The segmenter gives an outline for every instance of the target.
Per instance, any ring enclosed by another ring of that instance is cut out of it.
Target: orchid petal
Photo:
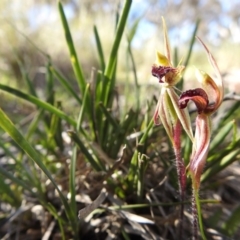
[[[161,92],[162,98],[162,100],[159,106],[159,115],[162,123],[172,143],[173,145],[174,143],[174,133],[173,128],[177,121],[177,118],[174,110],[169,96],[167,90],[166,92],[166,88],[162,88],[162,94]]]
[[[200,185],[200,180],[202,172],[206,162],[209,146],[210,142],[211,130],[211,124],[209,116],[205,114],[199,114],[196,119],[195,145],[196,147],[194,151],[193,152],[188,168],[192,176],[194,187],[194,189],[199,189]]]
[[[198,110],[198,113],[206,112],[205,111],[208,105],[209,101],[208,102],[208,97],[206,93],[203,89],[199,88],[197,88],[195,89],[189,90],[182,93],[179,99],[178,104],[179,102],[179,107],[182,109],[186,107],[189,100],[192,100],[195,104]]]
[[[171,99],[171,101],[176,112],[177,116],[179,119],[181,123],[183,128],[188,135],[191,140],[193,141],[194,137],[193,136],[191,124],[191,121],[187,109],[180,109],[178,105],[178,101],[179,97],[175,92],[173,89],[169,88],[167,90],[169,95]]]
[[[164,35],[164,39],[165,53],[167,57],[167,58],[169,61],[170,64],[171,62],[171,57],[170,46],[168,37],[168,33],[165,21],[163,17],[162,18],[163,27]]]
[[[221,92],[221,91],[212,78],[206,73],[197,69],[196,70],[196,76],[199,82],[201,82],[203,87],[208,93],[208,95],[213,97],[214,103],[208,106],[208,107],[206,110],[206,112],[210,112],[212,113],[217,110],[222,101]]]
[[[171,64],[168,58],[164,55],[157,51],[156,56],[156,64],[162,66],[171,66]]]
[[[217,101],[216,103],[215,109],[217,109],[220,105],[223,99],[224,91],[224,89],[222,77],[217,64],[216,61],[212,55],[209,50],[200,38],[196,37],[203,46],[205,49],[207,53],[208,57],[208,59],[210,63],[214,69],[216,76],[215,82],[219,91],[218,103]]]

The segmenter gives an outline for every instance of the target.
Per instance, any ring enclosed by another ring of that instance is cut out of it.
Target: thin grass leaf
[[[21,180],[13,175],[13,174],[8,171],[7,172],[4,168],[0,167],[0,175],[1,173],[4,177],[5,175],[5,178],[9,179],[13,182],[17,184],[17,185],[22,187],[24,189],[28,191],[34,196],[36,196],[36,195],[33,191],[30,185]]]
[[[54,105],[54,90],[53,79],[53,75],[50,69],[51,65],[50,59],[49,59],[46,66],[46,75],[47,89],[46,87],[47,93],[46,91],[48,101],[47,102],[52,105]]]
[[[107,120],[107,124],[111,124],[115,129],[117,132],[117,129],[120,129],[120,126],[119,125],[112,116],[106,108],[101,102],[100,105],[99,103],[100,108],[104,114]]]
[[[62,210],[59,212],[57,212],[57,211],[53,205],[49,202],[48,203],[44,205],[52,215],[57,220],[59,228],[60,228],[60,231],[62,239],[63,240],[67,239],[65,237],[65,235],[63,225],[66,225],[65,221],[64,223],[62,218],[62,216],[61,218],[62,212],[61,214]],[[44,240],[44,237],[41,239]]]
[[[22,92],[18,90],[7,86],[2,84],[0,84],[0,89],[1,89],[7,92],[25,100],[30,102],[40,108],[42,108],[56,115],[65,120],[71,125],[74,127],[76,127],[76,121],[75,121],[63,112],[48,103],[45,102],[33,96]]]
[[[136,34],[139,24],[143,16],[142,14],[141,16],[136,19],[133,23],[128,32],[127,37],[128,42],[129,42],[131,43],[133,39]]]
[[[39,121],[41,121],[42,118],[44,114],[44,109],[40,109],[36,114],[34,117],[34,118],[31,122],[28,128],[27,132],[25,136],[26,140],[30,139],[31,136],[38,131]]]
[[[62,203],[64,206],[66,214],[72,225],[73,231],[77,230],[74,227],[76,223],[73,221],[75,220],[74,215],[75,215],[70,208],[68,203],[66,199],[53,178],[51,174],[43,163],[38,154],[29,143],[22,135],[13,124],[10,119],[6,116],[2,110],[0,108],[0,126],[3,130],[9,134],[9,135],[21,148],[39,167],[45,174],[54,186],[58,193]],[[29,189],[28,187],[25,189]]]
[[[6,201],[6,200],[12,205],[16,207],[19,207],[21,204],[21,200],[19,196],[17,198],[16,193],[16,191],[11,189],[11,187],[10,189],[11,184],[5,182],[5,181],[0,175],[0,189],[1,197],[2,201]]]
[[[50,66],[50,69],[55,76],[67,91],[68,92],[70,93],[71,97],[74,97],[77,101],[79,104],[80,105],[82,104],[82,100],[81,99],[77,93],[70,84],[68,80],[56,69],[52,66]]]
[[[94,170],[99,171],[103,170],[104,168],[101,163],[102,162],[100,162],[94,158],[88,150],[87,147],[86,148],[83,142],[82,142],[76,133],[72,131],[68,131],[68,134],[73,141],[77,144],[86,158],[86,160],[90,163]]]
[[[139,153],[137,149],[134,152],[134,154],[131,160],[131,163],[128,175],[128,180],[131,186],[129,187],[132,189],[136,189],[137,191],[137,184],[140,180],[140,175],[137,175],[138,170],[139,172],[138,165],[138,153]],[[139,142],[139,146],[141,144],[144,144],[148,137],[148,135],[154,124],[153,118],[149,123],[147,128],[140,140]],[[141,192],[139,189],[137,192]]]
[[[94,34],[97,47],[98,54],[101,68],[102,72],[104,72],[105,68],[105,61],[103,51],[102,46],[98,32],[97,28],[94,24]]]
[[[214,164],[211,165],[211,168],[207,168],[207,170],[202,174],[201,181],[203,182],[207,180],[212,176],[216,174],[227,167],[228,166],[235,161],[239,160],[240,159],[236,157],[239,155],[240,151],[239,147],[240,141],[238,141],[231,149],[229,154],[222,158],[221,157],[216,159],[215,160]]]
[[[217,134],[212,141],[210,146],[210,150],[209,153],[211,154],[212,151],[216,150],[216,147],[220,145],[220,144],[224,142],[225,139],[230,132],[230,131],[233,127],[234,121],[231,121],[229,122],[219,130],[218,128],[217,133]]]
[[[139,18],[133,26],[133,29],[130,30],[130,33],[127,39],[128,39],[128,44],[127,51],[128,55],[130,58],[132,66],[132,71],[134,76],[135,90],[136,107],[136,111],[138,112],[140,108],[140,87],[138,81],[137,71],[135,62],[131,47],[131,42],[137,29],[140,20]],[[128,64],[128,60],[127,63]],[[127,66],[128,69],[128,65]],[[136,120],[137,122],[137,119]]]
[[[240,106],[240,101],[237,101],[226,113],[222,119],[220,123],[219,129],[220,128],[234,118],[236,113],[238,113],[235,111],[239,110]]]
[[[37,97],[37,94],[33,85],[33,81],[31,81],[28,74],[25,69],[24,69],[22,65],[20,65],[20,67],[21,73],[23,78],[27,84],[29,93],[34,96]]]
[[[240,206],[238,206],[232,213],[228,220],[224,223],[222,229],[223,227],[224,232],[226,232],[229,236],[233,236],[237,231],[238,229],[239,231],[240,223]]]
[[[200,21],[200,19],[197,19],[194,30],[193,31],[189,46],[187,56],[185,61],[183,65],[186,67],[187,67],[191,57],[192,53],[193,46],[195,42],[196,38],[196,35],[199,27]],[[181,80],[177,83],[176,87],[181,90],[182,88],[183,90],[183,78],[181,78]]]
[[[76,143],[73,149],[73,154],[71,159],[70,170],[69,182],[70,190],[70,205],[73,212],[77,212],[76,199],[76,165],[78,154],[78,149]],[[77,123],[77,128],[75,129],[79,132],[81,126],[83,121],[84,113],[86,106],[87,94],[89,94],[89,83],[86,87],[84,94],[83,99],[82,107],[81,107]],[[75,217],[77,218],[77,216]],[[77,219],[75,220],[77,221]]]
[[[59,118],[56,114],[52,114],[50,125],[49,134],[49,139],[53,138],[55,140],[56,144],[61,151],[63,151],[64,147],[64,145],[62,137],[62,127],[61,118]],[[57,102],[57,108],[61,110],[61,102]]]
[[[14,154],[13,155],[12,151],[9,150],[9,147],[6,147],[4,143],[3,143],[1,139],[0,140],[0,149],[1,147],[6,156],[8,156],[14,160],[16,162],[18,162],[18,160]]]
[[[84,93],[86,85],[86,83],[78,58],[74,45],[70,30],[68,24],[63,8],[62,4],[59,0],[58,5],[59,11],[61,19],[65,34],[66,41],[68,46],[71,61],[75,76],[76,76],[79,87],[81,92]]]
[[[111,51],[108,63],[107,64],[104,73],[106,83],[104,87],[104,95],[103,95],[105,98],[104,105],[106,106],[109,99],[109,95],[112,91],[114,84],[110,82],[113,81],[114,70],[115,68],[117,59],[116,58],[120,43],[126,23],[130,9],[132,1],[133,0],[125,0],[125,1],[122,13],[119,20],[113,45]]]
[[[110,147],[108,152],[109,152],[111,157],[114,158],[116,158],[119,151],[122,145],[125,144],[129,146],[129,144],[127,140],[126,141],[126,137],[128,133],[128,131],[133,129],[136,123],[137,114],[131,109],[130,109],[128,113],[125,116],[124,120],[117,129],[114,129],[114,133],[116,133],[115,142],[115,144]]]
[[[196,37],[197,32],[199,27],[200,21],[200,19],[197,19],[194,30],[193,31],[189,46],[189,47],[186,59],[184,63],[184,66],[187,67],[191,56],[194,43],[195,43]]]

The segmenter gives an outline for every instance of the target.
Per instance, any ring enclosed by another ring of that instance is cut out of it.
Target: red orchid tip
[[[180,109],[182,109],[186,107],[190,99],[191,100],[195,103],[195,104],[198,110],[198,112],[199,114],[205,111],[209,103],[208,97],[206,93],[203,89],[199,88],[197,88],[195,89],[188,90],[182,93],[179,98],[179,105]]]

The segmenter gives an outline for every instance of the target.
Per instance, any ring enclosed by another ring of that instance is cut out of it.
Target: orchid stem
[[[174,145],[174,150],[176,158],[176,164],[178,179],[179,190],[180,196],[180,201],[182,202],[180,207],[179,220],[180,221],[179,226],[179,239],[181,239],[182,235],[183,227],[182,227],[184,212],[184,203],[183,203],[185,199],[186,181],[186,176],[184,162],[181,156],[181,134],[182,128],[179,120],[177,123],[174,130],[174,142],[173,147]]]
[[[198,225],[199,225],[201,236],[203,240],[206,240],[206,237],[204,233],[202,218],[201,210],[201,206],[199,198],[199,193],[198,189],[193,188],[193,197],[192,201],[193,221],[193,233],[194,239],[197,239],[197,235]]]

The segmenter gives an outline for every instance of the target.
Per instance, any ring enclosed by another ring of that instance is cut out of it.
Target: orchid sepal
[[[218,97],[217,101],[215,105],[215,110],[218,109],[222,102],[224,94],[224,86],[222,77],[219,69],[215,59],[212,55],[207,47],[199,37],[196,37],[200,43],[201,43],[205,50],[207,54],[208,58],[208,59],[214,70],[216,77],[214,80],[215,85],[217,86],[218,92]]]
[[[156,56],[156,63],[157,65],[166,66],[172,66],[172,65],[168,58],[164,55],[157,51]]]
[[[180,109],[178,103],[179,96],[177,95],[173,89],[169,88],[167,88],[168,93],[171,99],[171,101],[175,110],[177,116],[180,121],[183,128],[189,137],[192,142],[194,139],[191,125],[191,121],[187,109]]]
[[[207,106],[205,110],[206,113],[212,113],[216,111],[220,105],[222,101],[223,97],[221,95],[221,90],[217,85],[213,79],[206,73],[197,69],[196,70],[196,76],[198,80],[202,85],[202,86],[209,96],[211,96],[212,102],[213,100],[212,104]]]
[[[200,185],[200,181],[202,172],[205,165],[208,153],[210,143],[211,133],[211,121],[209,116],[203,113],[198,115],[196,119],[196,124],[195,141],[194,143],[195,147],[192,154],[190,162],[187,168],[192,177],[194,190],[195,189],[199,189]]]

